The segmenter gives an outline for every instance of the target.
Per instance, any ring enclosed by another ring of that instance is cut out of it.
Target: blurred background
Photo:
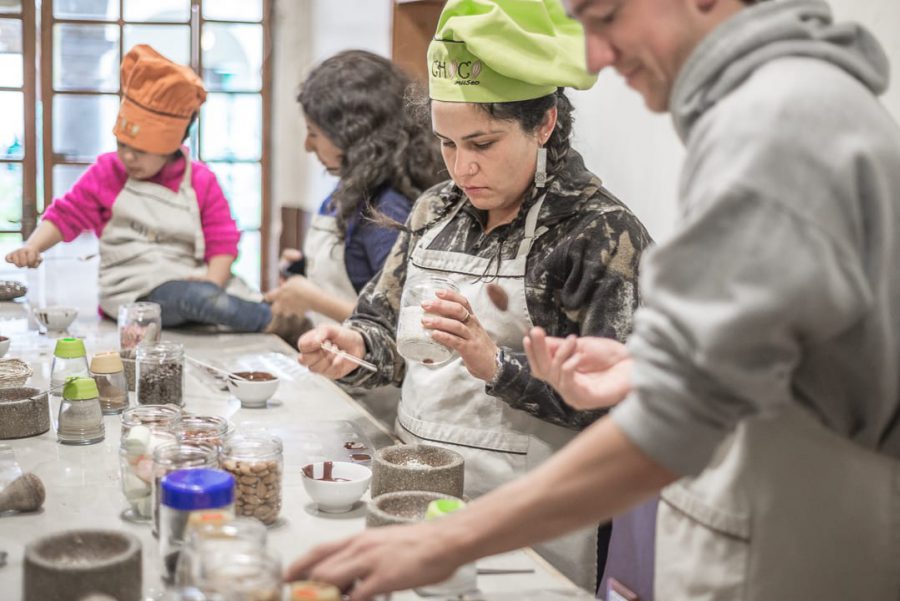
[[[215,170],[243,234],[236,271],[248,281],[265,289],[274,283],[279,248],[300,245],[307,218],[336,183],[303,149],[305,129],[296,99],[299,82],[316,62],[346,48],[363,48],[392,58],[420,79],[424,78],[425,50],[443,3],[439,0],[0,0],[0,255],[19,246],[53,198],[65,192],[99,153],[116,149],[111,130],[119,104],[119,61],[132,45],[147,42],[174,61],[191,65],[202,77],[210,94],[189,139],[191,153]],[[609,188],[633,208],[657,239],[666,238],[676,217],[677,178],[683,153],[667,116],[650,115],[617,75],[607,71],[592,90],[572,94],[576,107],[575,146]],[[894,82],[900,80],[900,3],[895,0],[831,0],[836,16],[861,21],[875,32],[891,56]],[[885,98],[886,108],[900,121],[900,86],[894,85]],[[97,242],[90,236],[78,241],[78,254],[89,254]],[[51,252],[72,254],[72,248],[59,247]],[[0,267],[3,277],[12,275],[5,264]]]

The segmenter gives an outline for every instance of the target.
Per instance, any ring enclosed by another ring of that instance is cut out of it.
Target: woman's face
[[[315,154],[317,158],[331,175],[339,175],[341,165],[343,157],[343,153],[324,133],[319,127],[306,116],[307,135],[305,142],[305,150]]]
[[[518,122],[494,119],[475,104],[437,101],[432,101],[431,107],[433,130],[440,141],[443,158],[452,179],[465,193],[475,207],[511,220],[517,213],[525,192],[534,178],[538,148],[549,136],[555,124],[555,108],[550,111],[551,118],[541,125],[537,133],[523,131]]]
[[[158,174],[167,163],[172,155],[168,154],[158,154],[141,151],[121,142],[117,142],[117,153],[119,158],[124,165],[129,177],[140,180],[146,180],[151,178]]]

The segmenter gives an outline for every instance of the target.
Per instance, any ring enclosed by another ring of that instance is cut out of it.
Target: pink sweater
[[[114,151],[98,156],[95,162],[62,197],[57,198],[45,212],[43,218],[51,222],[59,228],[66,243],[85,231],[91,230],[99,237],[112,215],[112,206],[128,179],[125,168]],[[212,171],[201,162],[192,161],[191,185],[196,193],[205,243],[205,261],[216,255],[237,256],[240,234],[230,212],[230,207]],[[185,158],[181,157],[167,165],[155,176],[148,181],[165,186],[173,191],[177,191],[181,183],[185,169]]]

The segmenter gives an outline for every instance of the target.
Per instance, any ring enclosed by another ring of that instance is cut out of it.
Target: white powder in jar
[[[444,363],[453,358],[455,352],[432,339],[430,335],[431,330],[426,329],[421,323],[425,312],[422,307],[413,305],[402,308],[399,316],[397,332],[397,345],[399,354],[409,360],[433,366]]]

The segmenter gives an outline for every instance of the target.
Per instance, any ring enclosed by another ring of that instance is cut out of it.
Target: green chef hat
[[[528,100],[551,94],[559,87],[590,88],[597,78],[586,71],[584,31],[577,22],[567,17],[559,0],[449,0],[440,17],[435,36],[428,49],[429,87],[430,98],[443,101],[484,103]]]

